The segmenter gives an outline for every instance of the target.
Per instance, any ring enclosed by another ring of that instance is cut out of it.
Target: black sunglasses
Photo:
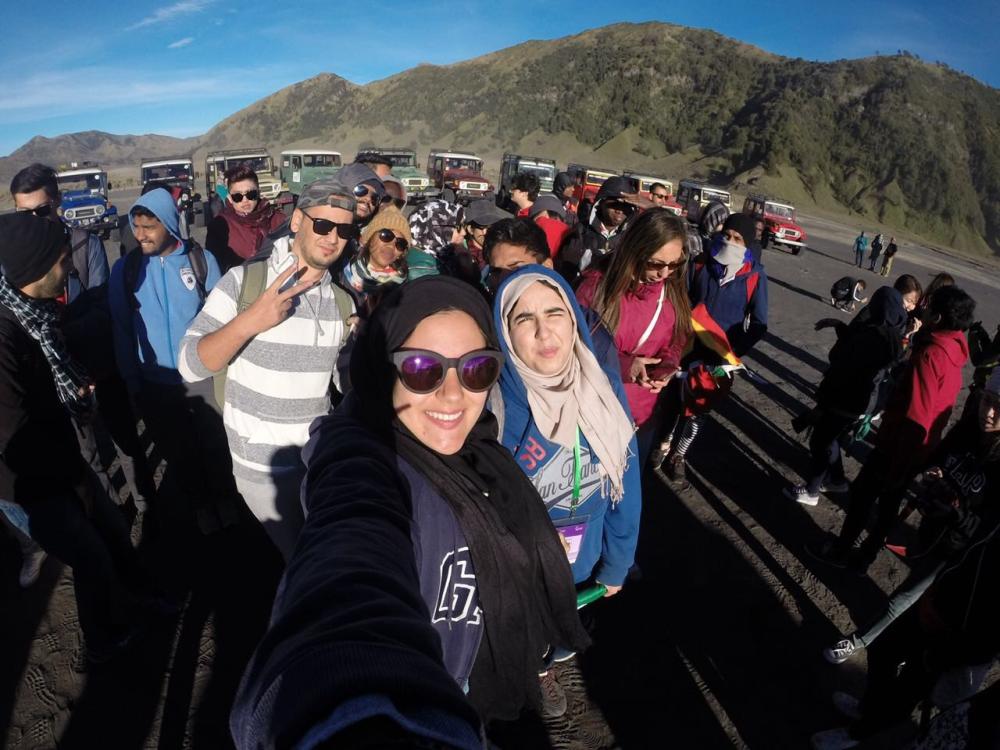
[[[360,229],[354,224],[350,222],[344,223],[340,223],[320,218],[314,218],[302,209],[302,214],[312,222],[313,232],[318,235],[324,236],[329,234],[336,229],[337,234],[340,238],[345,240],[356,239],[360,236]]]
[[[675,262],[667,262],[655,260],[647,260],[645,264],[647,269],[653,271],[658,271],[663,269],[676,270],[684,265],[687,261],[687,257],[683,257]]]
[[[252,201],[258,200],[260,196],[259,190],[251,190],[244,193],[236,192],[229,193],[233,203],[240,203],[245,198]]]
[[[30,213],[40,218],[46,218],[50,216],[53,210],[52,202],[48,202],[31,209],[17,209],[17,212],[21,212]]]
[[[428,394],[439,388],[444,381],[448,370],[455,367],[461,386],[471,392],[482,392],[487,390],[498,380],[504,356],[498,351],[487,349],[475,350],[467,353],[458,358],[448,358],[436,352],[419,349],[401,349],[392,353],[391,357],[402,384],[407,390],[417,394]]]
[[[386,244],[393,243],[399,252],[405,252],[408,248],[408,243],[404,237],[397,237],[390,228],[384,228],[378,231],[377,237],[380,241]]]
[[[391,197],[385,194],[379,195],[375,190],[364,184],[357,184],[352,190],[353,195],[357,198],[361,198],[370,195],[374,204],[378,205],[386,200],[391,200]]]

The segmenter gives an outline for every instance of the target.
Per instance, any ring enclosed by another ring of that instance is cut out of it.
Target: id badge
[[[557,530],[565,539],[569,547],[568,558],[571,565],[576,562],[589,521],[589,516],[573,516],[561,519],[553,522]]]

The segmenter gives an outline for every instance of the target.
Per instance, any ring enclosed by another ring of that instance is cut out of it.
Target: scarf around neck
[[[94,397],[90,390],[91,380],[85,371],[72,360],[65,346],[59,326],[60,311],[56,300],[39,300],[27,296],[12,287],[5,277],[0,276],[0,302],[12,312],[18,322],[28,335],[39,344],[51,370],[59,399],[75,418],[86,420],[91,416],[96,405]]]
[[[348,284],[357,291],[369,294],[379,290],[386,284],[402,284],[406,279],[406,274],[395,268],[388,271],[379,271],[371,269],[365,257],[366,253],[362,253],[344,268],[344,277]]]
[[[589,340],[583,340],[587,330],[582,327],[582,312],[555,274],[542,272],[538,266],[515,273],[499,289],[495,323],[501,332],[507,360],[500,383],[516,378],[523,384],[533,421],[546,439],[565,448],[572,448],[576,442],[577,428],[581,431],[599,461],[601,473],[610,480],[612,503],[622,498],[630,444],[634,431],[632,423],[612,388],[607,375],[598,363]],[[541,282],[558,292],[574,323],[574,340],[572,353],[560,371],[552,375],[543,375],[529,368],[516,354],[511,343],[508,319],[523,292],[533,284]]]

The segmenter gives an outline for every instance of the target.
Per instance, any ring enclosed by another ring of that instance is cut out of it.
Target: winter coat
[[[867,325],[859,329],[844,327],[844,334],[831,349],[829,356],[831,365],[824,375],[817,393],[817,407],[847,416],[858,416],[874,413],[874,403],[881,383],[903,356],[902,333],[896,328],[885,323],[878,325]]]
[[[580,432],[581,474],[581,491],[577,507],[573,509],[574,450],[549,441],[541,435],[532,416],[524,384],[511,360],[505,339],[500,337],[500,346],[507,358],[499,381],[500,398],[490,401],[494,412],[502,411],[502,443],[511,453],[539,492],[557,529],[568,529],[574,526],[573,517],[584,527],[575,561],[571,565],[575,583],[580,584],[592,577],[607,585],[621,586],[633,562],[638,536],[641,507],[641,483],[635,438],[630,443],[631,458],[624,474],[624,493],[621,500],[612,508],[610,482],[601,480],[598,463],[584,435]],[[575,313],[580,339],[595,355],[625,411],[629,415],[629,404],[619,371],[619,362],[613,339],[592,313],[588,314],[577,307]],[[553,283],[560,283],[554,272],[535,267],[532,271],[553,277]],[[497,303],[494,308],[495,322],[498,327],[505,325]],[[566,288],[567,295],[573,300],[571,292]]]
[[[675,312],[666,294],[654,329],[642,346],[638,346],[639,341],[654,316],[664,281],[656,284],[643,284],[634,292],[622,296],[618,330],[613,336],[619,359],[619,368],[631,414],[636,424],[641,425],[649,419],[653,412],[658,395],[630,380],[629,373],[636,356],[660,358],[657,368],[668,367],[672,370],[678,367],[686,341],[677,341],[674,336]],[[577,291],[577,299],[582,306],[591,308],[603,273],[595,270],[586,273]]]
[[[767,276],[763,265],[755,261],[745,263],[732,281],[723,286],[719,284],[718,264],[704,256],[689,265],[688,289],[692,309],[704,302],[708,314],[726,334],[734,353],[741,358],[766,334],[768,314],[768,299]],[[756,278],[752,293],[749,285],[754,274]]]
[[[43,498],[70,491],[84,475],[85,467],[68,411],[59,400],[50,367],[39,344],[21,326],[14,315],[7,307],[0,305],[0,499],[23,504],[37,498]]]
[[[604,228],[599,216],[600,204],[606,200],[619,200],[621,196],[631,191],[630,183],[625,178],[613,177],[605,181],[596,195],[594,205],[584,208],[586,215],[580,215],[579,220],[565,238],[557,255],[555,266],[557,271],[572,284],[576,283],[581,273],[593,264],[616,249],[631,220],[631,216],[609,232]]]
[[[227,202],[222,211],[210,222],[207,230],[205,248],[214,254],[223,273],[230,268],[256,255],[267,236],[286,222],[285,215],[265,200],[261,200],[252,212],[245,216],[237,213],[231,203]]]

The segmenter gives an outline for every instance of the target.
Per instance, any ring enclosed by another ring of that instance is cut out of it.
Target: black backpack
[[[135,248],[127,253],[124,260],[123,281],[127,298],[133,310],[139,310],[139,303],[135,296],[140,268],[142,253],[140,248]],[[188,256],[191,267],[194,273],[199,300],[203,303],[207,296],[206,283],[208,268],[204,250],[195,240],[188,240],[189,244]]]

